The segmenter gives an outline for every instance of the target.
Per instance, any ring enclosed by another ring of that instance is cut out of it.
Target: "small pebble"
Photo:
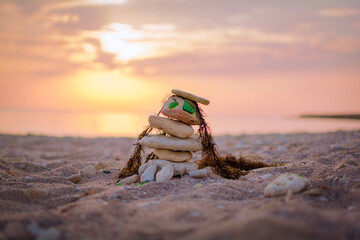
[[[215,206],[218,208],[222,208],[226,207],[222,204],[219,204]]]
[[[209,168],[205,168],[198,170],[190,172],[189,171],[189,176],[193,178],[202,178],[207,177],[209,170]]]
[[[328,201],[328,199],[327,198],[322,196],[322,197],[319,198],[319,200],[323,202]]]
[[[129,184],[137,182],[141,179],[140,178],[138,174],[134,174],[134,175],[127,177],[119,181],[118,184],[122,185],[123,184]]]
[[[27,239],[30,237],[31,237],[23,225],[19,222],[11,222],[6,225],[5,229],[3,229],[3,233],[8,237],[5,239]],[[2,239],[1,236],[0,239]]]
[[[349,211],[352,211],[356,209],[356,207],[354,206],[350,206],[346,209]]]
[[[200,215],[200,213],[198,212],[192,212],[191,215],[192,217],[196,217]]]
[[[103,173],[108,174],[112,173],[111,172],[110,170],[103,170]]]
[[[199,183],[196,184],[192,186],[195,188],[198,188],[203,186],[203,184]]]
[[[26,196],[32,199],[43,199],[47,197],[48,197],[49,193],[47,190],[37,189],[34,188],[31,188],[24,190],[25,197]]]
[[[155,164],[150,164],[150,166],[141,174],[140,181],[142,182],[147,181],[151,181],[155,180],[155,175],[157,171],[157,165]]]
[[[335,169],[335,171],[340,169],[344,167],[345,166],[344,162],[340,162],[340,163],[336,165],[333,169],[334,171]]]
[[[330,146],[331,150],[336,151],[344,150],[348,149],[348,147],[338,144],[333,144]]]
[[[104,168],[107,167],[107,164],[103,162],[97,162],[94,167],[95,167],[96,170],[99,170]]]
[[[259,178],[264,179],[270,178],[274,175],[272,174],[266,174],[264,175],[263,175]]]
[[[75,174],[65,178],[65,180],[75,183],[76,183],[80,182],[81,178],[81,174],[77,173],[79,174]]]
[[[322,191],[321,190],[317,188],[312,188],[314,189],[310,189],[308,190],[303,192],[303,195],[314,196],[320,196],[322,195]]]
[[[36,240],[56,240],[60,239],[61,235],[60,231],[57,229],[53,227],[45,230],[45,229],[40,228],[38,224],[36,223],[34,223],[27,226],[27,229],[33,237],[35,237]]]
[[[287,194],[290,189],[294,194],[303,190],[308,186],[309,182],[310,181],[306,178],[292,173],[286,173],[281,175],[266,186],[264,190],[264,194],[266,197],[270,197],[279,196]]]
[[[282,153],[286,152],[287,150],[288,149],[284,146],[279,146],[277,147],[277,151],[278,151]]]
[[[82,170],[82,174],[86,176],[92,176],[96,174],[96,170],[94,166],[93,165],[89,165],[87,166]]]
[[[26,176],[25,179],[26,180],[32,180],[34,178],[30,176]]]

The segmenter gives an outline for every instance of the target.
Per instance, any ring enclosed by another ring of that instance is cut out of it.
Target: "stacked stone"
[[[172,92],[174,95],[168,98],[165,102],[161,113],[167,117],[152,115],[148,119],[150,126],[166,133],[168,135],[150,135],[146,136],[140,140],[140,144],[150,148],[155,149],[154,154],[160,159],[152,160],[142,165],[139,169],[140,181],[150,181],[155,180],[161,182],[169,180],[174,176],[189,173],[198,170],[198,164],[189,161],[192,159],[192,152],[194,152],[202,150],[202,144],[192,136],[194,132],[192,125],[199,125],[200,123],[195,102],[207,105],[210,103],[207,99],[179,90],[173,88]]]

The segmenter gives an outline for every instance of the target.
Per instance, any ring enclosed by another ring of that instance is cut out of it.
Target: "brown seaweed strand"
[[[153,129],[152,127],[148,125],[143,132],[141,132],[137,139],[137,143],[133,144],[136,146],[133,153],[127,162],[124,168],[120,170],[119,178],[124,178],[132,175],[137,174],[138,170],[142,163],[141,162],[141,155],[143,148],[143,147],[139,142],[142,138],[148,135]],[[149,158],[155,158],[150,153],[147,157],[147,162]],[[159,112],[156,115],[160,114],[163,108],[161,108]]]
[[[228,154],[224,156],[220,156],[216,149],[216,145],[211,132],[210,128],[206,122],[204,118],[204,114],[201,108],[196,104],[198,111],[198,116],[200,120],[200,125],[198,130],[200,139],[203,146],[202,154],[202,158],[199,163],[199,167],[202,168],[208,166],[212,168],[214,172],[221,176],[225,178],[232,179],[237,179],[241,176],[246,174],[248,171],[253,169],[273,166],[263,163],[264,162],[251,161],[242,157],[236,158],[233,154]]]
[[[160,158],[156,156],[154,152],[154,151],[150,153],[146,156],[144,164],[145,163],[146,163],[151,160],[158,159]]]
[[[215,142],[212,135],[211,136],[211,131],[203,116],[203,112],[201,108],[196,104],[198,109],[198,116],[200,120],[200,124],[198,132],[203,147],[202,152],[202,158],[200,161],[199,166],[200,168],[208,166],[212,168],[214,172],[223,177],[229,179],[236,179],[240,177],[240,176],[244,174],[242,170],[238,168],[232,166],[226,162],[226,157],[221,157],[217,151],[215,146],[216,146]]]
[[[133,153],[127,162],[125,167],[120,171],[119,178],[124,178],[132,175],[137,173],[138,171],[138,169],[141,165],[141,155],[143,148],[143,147],[139,142],[142,138],[150,133],[153,127],[147,126],[145,130],[138,135],[137,143],[133,144],[136,146]]]

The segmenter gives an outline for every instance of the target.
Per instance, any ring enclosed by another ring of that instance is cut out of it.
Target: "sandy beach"
[[[278,166],[253,170],[238,180],[226,180],[212,173],[209,177],[201,179],[191,178],[187,175],[173,179],[165,183],[152,182],[137,186],[135,184],[116,186],[118,171],[125,163],[133,151],[135,138],[89,138],[0,135],[0,239],[261,239],[360,239],[360,131],[339,131],[328,133],[305,133],[287,134],[220,136],[215,138],[220,154],[232,153],[237,156],[246,156],[250,159],[263,161]],[[310,180],[310,185],[303,192],[274,197],[264,197],[264,187],[283,173],[294,173]],[[88,177],[83,176],[79,183],[72,183],[64,178],[80,172],[86,165],[94,165],[101,161],[106,168],[97,170],[95,175]],[[200,153],[195,153],[194,160],[200,160]]]

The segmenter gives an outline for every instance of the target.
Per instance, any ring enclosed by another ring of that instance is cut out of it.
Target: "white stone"
[[[185,138],[189,137],[194,134],[194,129],[190,126],[186,124],[179,121],[174,120],[154,115],[150,115],[152,116],[149,116],[148,121],[151,127],[156,128],[165,132],[170,135],[175,136],[181,138]]]
[[[89,165],[87,166],[82,170],[82,174],[85,176],[92,176],[96,174],[96,170],[94,166],[93,165]]]
[[[138,172],[138,174],[141,176],[147,168],[149,166],[149,162],[145,163],[144,163],[139,167]]]
[[[158,160],[150,160],[149,163],[151,164],[153,163],[157,165],[160,169],[164,167],[165,165],[170,163],[173,167],[174,171],[174,176],[182,175],[199,169],[197,164],[193,162],[189,162],[179,163],[172,162],[160,159],[156,159]]]
[[[281,175],[266,186],[264,190],[264,195],[267,197],[271,197],[284,195],[290,190],[294,193],[300,192],[301,191],[305,189],[309,183],[308,179],[304,177],[299,177],[298,175],[291,173],[286,173]]]
[[[97,162],[94,167],[95,167],[96,170],[104,169],[104,168],[108,167],[108,164],[103,162]]]
[[[153,153],[161,159],[167,160],[175,162],[182,162],[187,161],[192,159],[192,154],[191,152],[175,151],[164,149],[156,149]]]
[[[140,179],[141,182],[147,181],[151,181],[155,180],[155,174],[157,170],[157,165],[155,164],[150,164],[148,167],[141,176]]]
[[[81,175],[82,174],[78,173],[76,174],[75,174],[65,178],[65,180],[75,183],[77,183],[81,181]]]
[[[173,170],[173,176],[177,176],[182,175],[198,170],[198,164],[197,164],[193,162],[183,162],[181,163],[177,162],[173,162],[161,159],[156,159],[158,160],[151,160],[148,162],[141,165],[138,172],[141,177],[141,182],[146,181],[146,180],[151,181],[155,179],[155,177],[154,176],[157,170],[162,171],[166,165],[169,165],[169,169],[171,165],[171,167]],[[166,181],[162,179],[167,179],[168,174],[163,173],[159,175],[159,179],[161,177],[161,181]],[[156,180],[158,178],[157,174],[156,176]]]
[[[189,171],[189,176],[193,178],[200,178],[207,177],[209,173],[209,168],[205,168],[198,170],[190,172]]]
[[[140,176],[138,174],[134,174],[134,175],[127,177],[119,181],[118,183],[125,184],[123,185],[128,184],[135,183],[139,181],[140,180]]]
[[[332,169],[336,171],[344,167],[345,165],[345,163],[344,162],[340,162],[340,163],[336,165],[336,166]]]
[[[194,138],[189,137],[191,138],[181,139],[179,138],[160,135],[149,135],[144,137],[138,142],[141,144],[147,147],[155,149],[166,149],[178,151],[198,151],[202,150],[202,145],[199,141]]]
[[[46,189],[39,189],[33,188],[29,188],[24,190],[24,195],[29,198],[32,199],[44,199],[48,197],[49,195],[49,191]]]
[[[45,230],[45,229],[40,228],[37,223],[34,223],[27,226],[27,230],[29,231],[32,236],[36,238],[36,240],[56,240],[60,239],[61,235],[60,231],[57,229],[53,227]]]
[[[284,153],[288,150],[287,149],[286,147],[281,145],[282,146],[278,146],[277,148],[277,152],[278,151],[282,153]]]
[[[159,182],[165,182],[171,180],[174,174],[174,170],[172,165],[170,164],[166,164],[156,175],[156,181]]]
[[[259,177],[262,179],[267,179],[273,177],[273,174],[266,174]]]

